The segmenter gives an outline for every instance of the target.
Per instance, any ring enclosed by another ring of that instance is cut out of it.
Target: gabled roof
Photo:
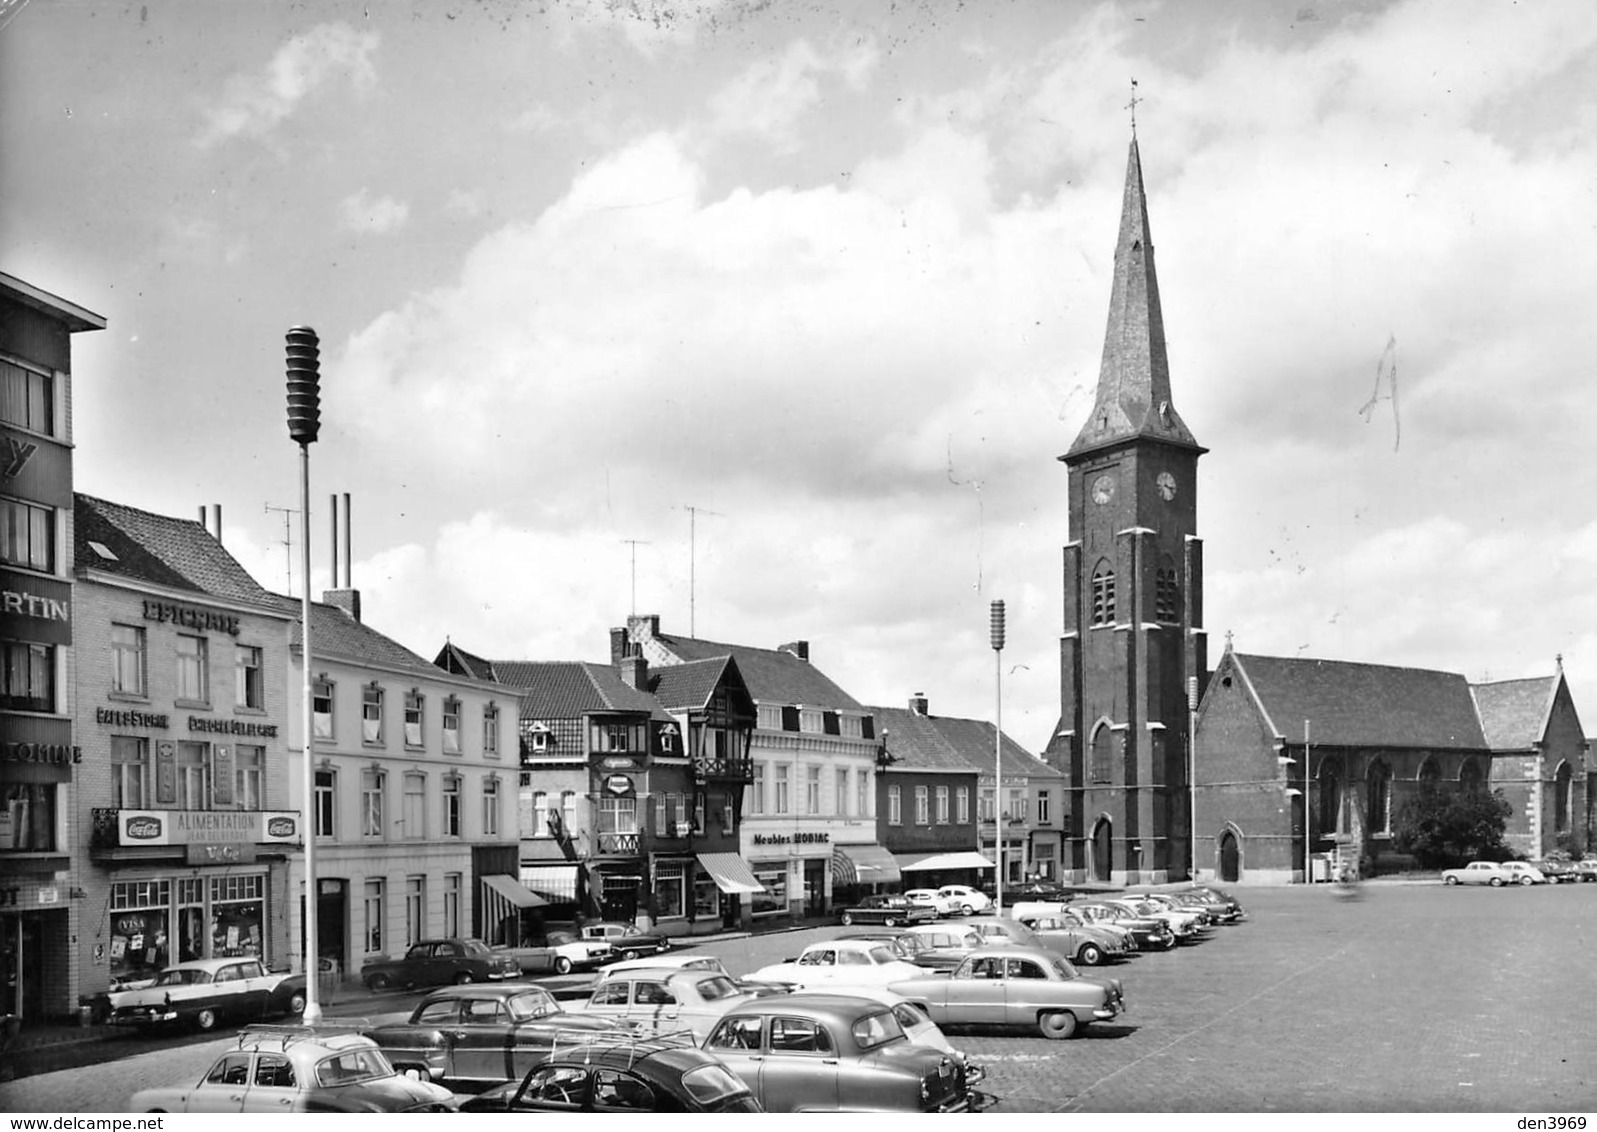
[[[74,555],[78,569],[237,602],[275,608],[274,596],[260,586],[199,522],[168,517],[77,493],[74,497]],[[107,558],[89,544],[98,543],[115,557]]]
[[[1551,676],[1471,685],[1486,742],[1495,751],[1528,750],[1545,738],[1550,716],[1562,677],[1557,674]]]
[[[335,605],[313,601],[311,605],[312,665],[314,670],[317,657],[325,657],[362,664],[380,665],[386,668],[412,672],[420,679],[438,679],[442,673],[438,667]],[[273,595],[273,600],[282,611],[291,616],[290,645],[295,650],[302,648],[301,599],[285,595]]]
[[[808,661],[782,649],[764,649],[656,633],[651,639],[668,653],[684,662],[731,656],[735,659],[752,696],[758,702],[769,704],[797,705],[825,710],[863,711],[862,706]],[[654,671],[662,671],[668,666],[661,666]]]
[[[903,708],[872,706],[867,709],[875,716],[878,736],[883,742],[895,768],[907,770],[923,769],[977,773],[966,758],[941,734],[934,719]]]
[[[641,713],[663,720],[670,718],[653,695],[628,686],[610,666],[587,662],[551,661],[491,661],[497,682],[520,692],[523,718],[546,719],[577,719],[589,714],[612,713]]]
[[[1294,742],[1302,741],[1305,721],[1309,722],[1309,740],[1317,746],[1439,748],[1485,751],[1487,746],[1467,681],[1462,675],[1437,671],[1328,660],[1272,657],[1226,652],[1209,686],[1211,695],[1231,663],[1243,678],[1274,734]]]
[[[989,721],[916,714],[906,709],[871,707],[866,709],[876,716],[878,728],[887,728],[887,752],[900,760],[895,764],[906,769],[962,769],[978,774],[992,774],[995,767],[995,728]],[[1003,777],[1063,778],[1061,773],[1031,754],[1005,734],[1002,740],[1000,759]]]
[[[453,673],[491,682],[496,679],[492,662],[467,652],[451,642],[447,642],[434,661],[435,665]]]
[[[707,707],[716,689],[726,682],[744,699],[743,710],[752,713],[754,709],[736,661],[730,656],[719,656],[700,661],[654,667],[649,670],[649,688],[662,706],[671,711],[702,710]]]

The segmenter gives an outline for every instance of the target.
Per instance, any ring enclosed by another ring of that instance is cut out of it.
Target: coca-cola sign
[[[125,835],[132,840],[152,841],[161,840],[163,833],[163,823],[159,818],[150,816],[141,816],[128,819],[125,824]]]
[[[295,819],[285,816],[277,816],[269,819],[266,826],[267,835],[274,838],[289,838],[295,834],[297,825]]]

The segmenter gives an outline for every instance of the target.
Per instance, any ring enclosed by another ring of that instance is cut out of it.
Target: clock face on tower
[[[1172,500],[1177,492],[1177,483],[1173,475],[1168,472],[1161,472],[1156,479],[1156,487],[1161,497],[1167,501]]]
[[[1112,476],[1105,474],[1097,477],[1093,482],[1091,489],[1092,498],[1094,502],[1100,505],[1106,504],[1113,498],[1115,487],[1115,482]]]

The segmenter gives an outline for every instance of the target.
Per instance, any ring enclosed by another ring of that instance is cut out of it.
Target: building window
[[[48,436],[54,436],[54,382],[51,374],[7,360],[0,362],[0,420]]]
[[[950,808],[949,787],[941,785],[936,788],[936,823],[941,824],[950,824]]]
[[[1007,794],[1007,806],[1004,816],[1006,821],[1013,822],[1024,822],[1026,817],[1026,806],[1025,791],[1021,789],[1008,789]]]
[[[956,823],[962,825],[970,823],[970,797],[968,787],[957,787],[956,792]]]
[[[118,809],[146,809],[153,799],[150,787],[149,748],[147,739],[141,737],[113,736],[111,740],[112,798],[113,806]]]
[[[821,805],[821,776],[822,768],[818,765],[813,765],[806,768],[806,813],[812,815],[818,815],[822,812]]]
[[[369,768],[362,771],[361,788],[362,810],[362,836],[368,838],[384,838],[384,796],[385,776],[382,771],[374,768]]]
[[[443,917],[443,935],[447,938],[460,938],[460,909],[463,874],[455,873],[444,874],[444,888],[442,905]]]
[[[564,791],[561,797],[562,822],[564,835],[568,838],[572,836],[577,829],[577,794],[573,791]]]
[[[195,703],[208,703],[208,675],[207,671],[208,643],[205,638],[183,634],[178,634],[176,640],[177,676],[177,700]]]
[[[407,747],[423,747],[424,704],[426,698],[416,689],[405,694],[404,715],[404,741]]]
[[[686,885],[682,865],[660,865],[657,870],[655,878],[655,900],[657,916],[662,919],[680,918],[686,915]],[[638,990],[642,990],[641,983]]]
[[[55,712],[55,648],[51,645],[28,642],[5,642],[0,648],[0,666],[4,666],[0,678],[0,709],[31,712],[50,713]]]
[[[988,822],[995,820],[995,790],[990,787],[983,787],[980,791],[978,806],[979,806],[979,821]]]
[[[852,800],[852,795],[849,789],[849,770],[845,768],[837,768],[835,776],[835,813],[841,816],[848,816],[850,812],[848,808]]]
[[[365,954],[378,954],[384,952],[385,890],[385,881],[381,878],[366,879],[364,886]]]
[[[894,826],[900,826],[902,822],[901,801],[901,788],[897,785],[890,785],[887,790],[888,812],[888,824]]]
[[[791,811],[790,792],[790,775],[791,767],[786,764],[779,764],[774,767],[775,779],[775,798],[773,810],[775,814],[786,814]]]
[[[383,725],[384,689],[375,682],[362,687],[362,743],[370,745],[380,745],[383,741]]]
[[[822,733],[824,725],[823,713],[821,709],[799,708],[799,730],[803,732]]]
[[[499,779],[487,776],[482,782],[482,830],[484,838],[495,838],[499,836],[500,828],[500,816]]]
[[[1092,624],[1096,626],[1112,625],[1115,620],[1115,574],[1106,562],[1100,562],[1092,576]]]
[[[236,706],[259,710],[264,709],[263,664],[263,653],[259,646],[235,646],[236,674]]]
[[[177,746],[177,809],[202,810],[210,808],[211,779],[210,753],[208,744],[179,742]]]
[[[783,714],[781,705],[759,704],[757,708],[757,728],[764,730],[778,731],[783,729]]]
[[[413,773],[406,773],[402,785],[402,821],[403,835],[407,838],[418,839],[426,837],[425,822],[425,775]]]
[[[43,572],[53,572],[54,556],[54,513],[52,509],[9,499],[0,499],[0,563]]]
[[[406,878],[406,946],[413,945],[425,937],[426,876],[414,875]]]
[[[461,837],[461,779],[455,775],[448,775],[443,779],[442,802],[442,832],[445,837],[456,838]]]
[[[1037,803],[1037,824],[1049,824],[1051,820],[1051,792],[1045,788],[1038,792]]]
[[[536,791],[531,794],[531,810],[525,828],[529,829],[529,836],[537,838],[549,836],[548,817],[548,793],[543,791]]]
[[[1391,833],[1391,771],[1384,761],[1377,760],[1370,766],[1368,786],[1368,813],[1371,832],[1378,835]]]
[[[234,747],[234,805],[241,810],[256,811],[264,809],[263,796],[263,782],[265,747],[239,744]]]
[[[461,750],[460,725],[460,701],[454,697],[444,699],[442,718],[442,740],[444,754],[459,754]]]
[[[762,762],[756,761],[752,765],[752,780],[750,788],[748,812],[752,816],[759,816],[766,813],[765,775],[767,765]]]
[[[929,788],[924,785],[915,786],[915,824],[920,825],[930,825],[929,800]]]
[[[1157,621],[1169,623],[1180,621],[1180,590],[1178,576],[1171,559],[1167,557],[1161,567],[1156,571],[1155,586],[1155,615]]]
[[[872,815],[874,811],[872,789],[872,776],[869,770],[859,770],[856,776],[856,814],[864,818]]]
[[[1459,782],[1460,790],[1465,793],[1475,793],[1483,790],[1483,779],[1479,764],[1472,758],[1466,758],[1461,765],[1459,773]]]
[[[1568,761],[1560,763],[1555,773],[1554,833],[1564,833],[1571,829],[1573,816],[1572,771]]]
[[[312,726],[314,738],[320,740],[332,740],[335,734],[334,727],[334,684],[326,679],[319,679],[312,682]]]
[[[485,757],[496,758],[500,752],[500,727],[499,710],[495,704],[491,703],[484,706],[483,721],[483,752]]]
[[[841,714],[839,717],[840,735],[849,738],[863,738],[863,716]]]
[[[1100,726],[1093,736],[1091,749],[1090,772],[1091,781],[1095,783],[1107,783],[1111,781],[1113,765],[1113,754],[1114,738],[1112,730],[1106,726]]]
[[[315,804],[313,816],[315,837],[331,839],[336,837],[336,773],[329,768],[315,771],[314,782]]]
[[[142,628],[117,624],[113,624],[111,632],[112,662],[112,681],[111,690],[115,695],[146,696],[145,633]]]
[[[601,796],[599,807],[599,833],[604,834],[633,834],[637,833],[636,814],[636,795],[615,795],[606,793]]]
[[[6,815],[8,820],[0,824],[0,850],[56,852],[56,817],[57,783],[0,782],[0,814]]]
[[[590,739],[594,750],[613,753],[646,750],[643,723],[606,722],[593,724],[590,728]]]

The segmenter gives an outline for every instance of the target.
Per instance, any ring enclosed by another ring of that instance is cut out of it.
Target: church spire
[[[1064,459],[1072,458],[1134,438],[1147,438],[1191,448],[1200,447],[1171,404],[1170,382],[1160,301],[1137,141],[1134,135],[1130,144],[1107,327],[1095,404],[1092,413]]]

